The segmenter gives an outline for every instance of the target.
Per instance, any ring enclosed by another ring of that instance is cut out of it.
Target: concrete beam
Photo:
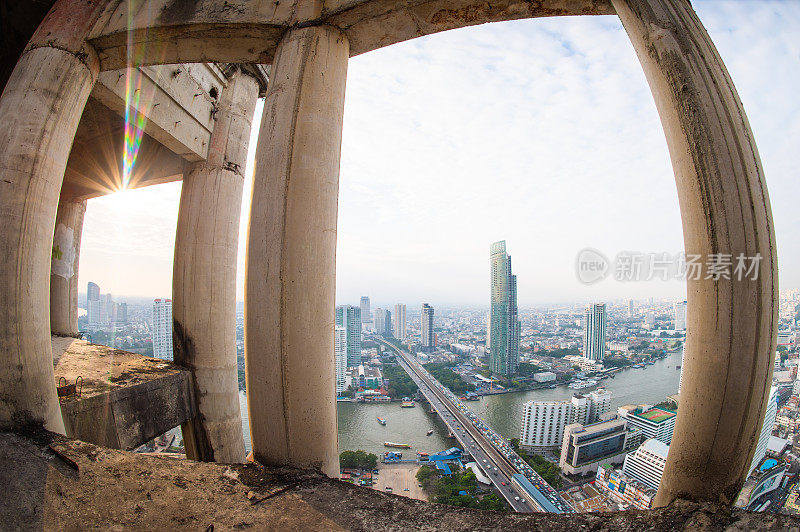
[[[84,216],[86,209],[86,201],[74,201],[61,199],[58,204],[51,262],[50,287],[50,318],[52,334],[67,336],[76,336],[78,332],[77,316],[78,296],[78,271],[80,255],[80,246]]]
[[[221,93],[224,84],[220,76],[214,82],[209,80],[215,77],[204,71],[215,68],[207,65],[160,65],[143,67],[134,71],[135,79],[130,83],[139,98],[131,98],[127,95],[129,80],[126,70],[102,72],[92,93],[93,97],[124,118],[128,103],[145,116],[144,131],[172,151],[189,161],[205,160],[218,99],[212,95]]]
[[[289,0],[271,3],[223,0],[212,0],[190,5],[181,0],[153,0],[142,4],[131,15],[129,3],[112,3],[92,32],[90,40],[100,55],[102,70],[114,70],[126,67],[129,38],[135,46],[137,64],[147,64],[219,62],[271,64],[282,36],[288,29],[299,26],[326,25],[337,27],[345,33],[351,43],[349,54],[353,56],[409,39],[452,29],[490,22],[550,16],[615,14],[609,0],[500,0],[489,2],[478,0]]]
[[[0,225],[0,255],[4,260],[0,275],[0,427],[18,428],[32,424],[41,424],[54,432],[64,432],[64,427],[56,395],[51,356],[49,311],[50,301],[49,283],[54,230],[60,189],[71,145],[82,112],[99,71],[99,62],[93,49],[85,43],[85,36],[94,25],[105,4],[79,0],[61,0],[49,13],[31,40],[10,77],[0,98],[0,115],[4,123],[0,131]]]
[[[699,279],[688,279],[687,333],[680,404],[675,432],[656,502],[661,507],[680,497],[732,504],[745,479],[764,417],[771,380],[777,328],[778,290],[775,236],[765,178],[755,142],[740,100],[724,64],[688,0],[612,0],[637,53],[654,96],[669,147],[679,195],[686,255],[698,255],[704,265],[720,255],[736,264],[738,257],[761,257],[753,276],[714,279],[705,267]]]
[[[248,403],[253,451],[256,459],[264,463],[314,467],[331,476],[339,475],[335,394],[334,335],[335,262],[340,147],[348,53],[348,39],[335,28],[324,26],[292,30],[286,34],[278,47],[265,102],[256,158],[247,254],[245,308],[245,348]]]
[[[199,414],[182,426],[187,457],[197,460],[231,463],[245,462],[245,451],[238,392],[235,327],[236,289],[236,269],[240,214],[247,154],[252,120],[259,89],[257,79],[238,72],[228,83],[221,96],[219,108],[212,134],[208,160],[194,165],[189,169],[183,182],[177,227],[173,279],[174,360],[178,364],[191,370]]]

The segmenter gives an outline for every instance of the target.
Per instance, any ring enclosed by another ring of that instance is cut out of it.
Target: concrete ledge
[[[190,372],[169,362],[70,338],[52,337],[56,383],[62,376],[68,384],[74,384],[79,375],[83,380],[81,395],[62,398],[60,404],[67,436],[107,447],[131,450],[195,416],[195,408],[190,383]]]
[[[544,514],[506,514],[469,510],[428,503],[359,487],[308,471],[270,468],[255,464],[232,466],[142,455],[107,449],[44,432],[25,435],[0,433],[0,480],[5,488],[0,510],[0,529],[93,529],[204,530],[213,525],[215,530],[271,529],[320,530],[540,530],[550,532],[582,530],[800,530],[800,519],[791,516],[750,513],[742,510],[679,501],[668,507],[651,511],[562,515]]]

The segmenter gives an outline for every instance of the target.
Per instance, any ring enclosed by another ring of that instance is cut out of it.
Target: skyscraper
[[[356,367],[361,364],[361,331],[362,327],[361,318],[361,308],[349,305],[345,305],[336,307],[335,326],[345,328],[346,332],[346,341],[347,367]]]
[[[372,318],[372,314],[370,308],[370,300],[368,296],[362,296],[360,300],[360,307],[362,326],[366,327],[369,323],[370,326],[373,323]]]
[[[406,304],[395,304],[394,308],[393,323],[393,334],[395,338],[402,341],[406,338]]]
[[[517,296],[517,285],[516,276],[512,274],[511,261],[510,257],[506,252],[505,240],[493,243],[490,249],[491,291],[490,330],[490,368],[492,373],[508,377],[517,372],[519,353],[520,323],[518,319]]]
[[[777,416],[778,394],[778,387],[772,386],[770,392],[769,400],[765,414],[765,417],[761,429],[754,456],[747,474],[752,472],[759,464],[766,454],[767,448],[775,421]]]
[[[426,303],[422,305],[421,322],[421,342],[424,351],[428,351],[431,352],[435,350],[435,339],[433,319],[434,317],[434,308]]]
[[[679,301],[674,304],[675,318],[675,322],[674,327],[676,331],[686,330],[686,313],[687,301]]]
[[[587,306],[585,312],[583,341],[584,349],[584,357],[591,360],[600,361],[604,360],[605,348],[606,324],[606,311],[605,304],[595,304]]]
[[[335,329],[335,351],[336,391],[337,395],[342,393],[346,388],[347,358],[347,328],[337,326]]]
[[[102,324],[101,313],[102,306],[100,299],[100,290],[98,285],[90,281],[87,286],[87,326],[90,330],[98,327]]]
[[[374,314],[374,325],[376,333],[383,336],[392,336],[391,312],[387,309],[377,308]]]
[[[152,332],[153,352],[154,357],[166,360],[173,360],[172,317],[172,299],[155,299],[153,306],[153,328]]]

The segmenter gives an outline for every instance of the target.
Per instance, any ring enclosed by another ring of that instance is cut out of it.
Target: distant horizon
[[[649,298],[686,298],[685,281],[662,281],[581,283],[576,274],[576,259],[588,247],[610,258],[626,252],[678,254],[685,249],[675,179],[659,116],[639,61],[618,17],[554,17],[479,25],[410,40],[351,58],[348,65],[339,186],[336,268],[336,301],[356,304],[362,294],[377,294],[376,300],[424,302],[448,306],[489,306],[489,250],[491,243],[505,239],[518,282],[518,301],[528,307]],[[692,3],[726,64],[749,118],[769,187],[782,287],[800,287],[800,185],[796,178],[796,140],[800,127],[800,107],[796,102],[796,87],[800,85],[800,18],[794,4],[782,2],[718,2],[696,0]],[[164,297],[171,293],[173,256],[181,181],[89,199],[81,242],[80,285],[93,278],[104,292],[134,294],[126,297]],[[256,145],[263,103],[256,106],[246,168],[238,247],[236,298],[243,301],[246,240]]]

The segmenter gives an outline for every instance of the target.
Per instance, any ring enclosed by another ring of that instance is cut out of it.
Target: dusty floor
[[[0,530],[246,530],[362,530],[366,531],[449,530],[540,530],[550,532],[585,530],[795,530],[800,532],[800,519],[784,516],[757,514],[682,501],[657,511],[567,515],[539,514],[503,514],[453,508],[362,488],[308,471],[268,468],[258,465],[230,466],[142,455],[100,447],[33,430],[25,436],[0,432],[0,485],[4,486],[0,503]]]
[[[394,494],[424,501],[428,500],[427,495],[420,486],[415,476],[420,466],[416,464],[386,464],[378,463],[379,474],[374,477],[373,489],[384,491],[386,486],[391,487]]]

